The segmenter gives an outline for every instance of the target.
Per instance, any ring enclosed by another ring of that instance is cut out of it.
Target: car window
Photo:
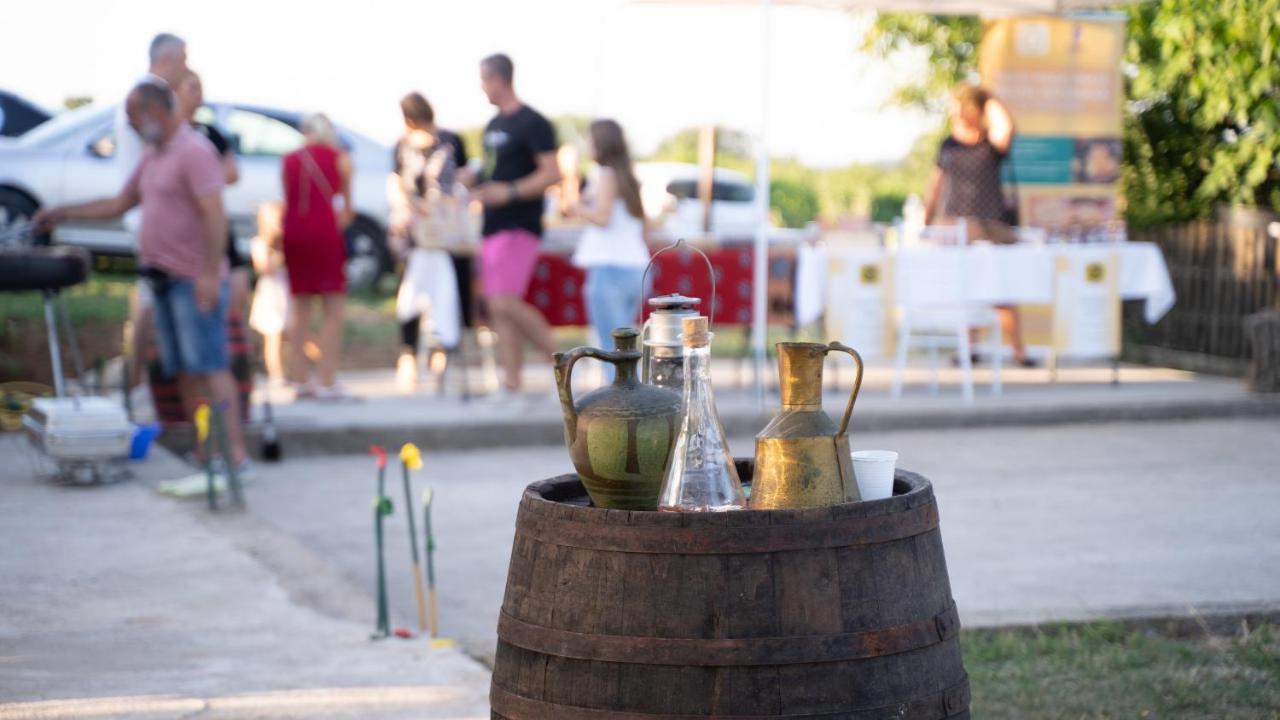
[[[720,201],[739,202],[750,203],[754,197],[754,189],[752,186],[733,182],[715,182],[713,185],[713,198]]]
[[[752,202],[754,195],[754,189],[748,185],[733,182],[713,181],[712,195],[713,200],[733,202]],[[693,180],[677,180],[668,184],[667,192],[681,200],[696,200],[698,196],[697,182]]]
[[[303,135],[296,128],[278,119],[260,113],[233,107],[227,114],[224,132],[231,146],[239,155],[254,156],[281,156],[299,149],[304,143]]]
[[[697,182],[692,180],[680,180],[669,183],[667,187],[667,192],[673,196],[680,200],[696,199],[698,195],[697,188]]]
[[[17,140],[17,144],[27,147],[34,147],[59,142],[67,136],[82,130],[86,125],[107,121],[113,116],[113,109],[100,106],[86,106],[77,109],[62,112],[20,136]]]

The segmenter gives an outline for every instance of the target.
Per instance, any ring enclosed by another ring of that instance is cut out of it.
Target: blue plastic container
[[[135,424],[130,449],[129,459],[136,461],[145,459],[148,455],[151,444],[160,433],[161,427],[159,423],[146,423],[144,424]]]

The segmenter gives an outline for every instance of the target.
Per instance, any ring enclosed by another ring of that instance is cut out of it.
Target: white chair
[[[970,329],[987,328],[989,332],[989,350],[992,366],[992,395],[1001,394],[1001,366],[1002,340],[999,317],[994,308],[973,302],[970,297],[965,266],[966,232],[963,223],[954,226],[929,226],[922,231],[922,238],[939,241],[941,245],[900,252],[895,256],[894,279],[895,305],[898,327],[895,372],[890,395],[896,399],[901,396],[908,354],[913,338],[925,346],[929,353],[931,374],[930,391],[938,392],[939,349],[944,346],[955,347],[962,375],[962,393],[965,404],[974,401],[971,354]]]

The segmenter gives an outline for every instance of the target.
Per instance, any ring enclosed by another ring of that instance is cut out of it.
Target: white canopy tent
[[[920,12],[938,15],[978,15],[986,17],[1019,14],[1057,14],[1078,11],[1103,9],[1126,3],[1115,0],[772,0],[772,4],[766,0],[634,0],[641,4],[740,5],[760,5],[767,8],[769,4],[812,7],[846,11],[875,10],[886,12]]]
[[[771,105],[767,71],[771,60],[771,11],[775,5],[798,6],[844,11],[873,10],[885,12],[920,12],[937,15],[976,15],[987,17],[1076,13],[1107,8],[1135,0],[631,0],[638,4],[724,6],[757,5],[761,11],[761,45],[760,106],[756,142],[756,201],[760,210],[760,223],[754,239],[753,298],[751,343],[754,362],[753,376],[758,408],[764,407],[763,377],[767,338],[767,239],[770,187],[768,112]]]

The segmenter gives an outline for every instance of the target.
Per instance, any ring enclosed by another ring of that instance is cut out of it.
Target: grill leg
[[[55,292],[47,289],[44,293],[44,313],[50,353],[51,367],[53,374],[56,396],[61,398],[66,396],[65,387],[58,336],[58,329],[54,310]]]
[[[83,393],[88,394],[89,390],[86,384],[84,363],[66,306],[58,295],[54,299],[62,324],[63,333],[67,335],[67,339],[77,383]]]

